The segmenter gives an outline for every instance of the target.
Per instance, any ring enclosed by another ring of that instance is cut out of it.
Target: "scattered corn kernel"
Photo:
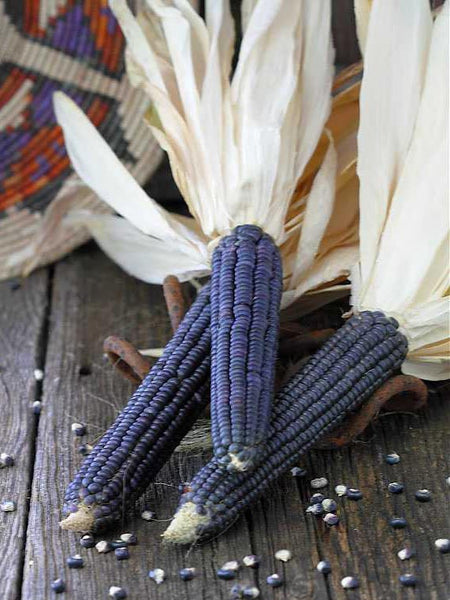
[[[245,566],[252,568],[258,568],[262,559],[259,556],[255,555],[245,555],[242,561]]]
[[[61,593],[65,591],[65,582],[60,578],[54,580],[51,584],[51,589],[56,593]]]
[[[193,579],[196,575],[197,574],[195,568],[184,568],[179,571],[180,578],[184,581],[189,581]]]
[[[165,572],[163,569],[158,568],[151,570],[148,574],[149,578],[153,580],[157,584],[159,585],[163,583],[166,577]]]
[[[280,561],[283,562],[287,562],[292,559],[292,554],[290,550],[284,549],[280,549],[282,550],[278,550],[275,554],[275,558]]]
[[[83,568],[84,564],[84,560],[79,554],[72,556],[67,558],[66,562],[68,567],[74,569],[79,569]]]
[[[313,489],[320,489],[327,486],[328,484],[328,480],[324,477],[320,477],[312,480],[311,480],[310,484]]]
[[[87,430],[86,431],[86,426],[80,423],[72,423],[71,428],[72,433],[76,436],[81,437],[85,435]]]
[[[415,587],[418,581],[416,576],[410,573],[405,573],[407,574],[402,574],[399,578],[400,583],[404,586],[409,587]]]
[[[91,548],[95,547],[95,541],[94,537],[90,534],[86,534],[81,537],[80,541],[80,545],[84,548]]]
[[[126,598],[127,598],[127,594],[125,590],[123,588],[116,586],[111,586],[109,589],[109,596],[115,600],[122,600]]]
[[[385,456],[385,462],[388,464],[392,465],[396,464],[400,462],[400,456],[395,452],[394,452]]]
[[[0,509],[4,512],[12,512],[16,511],[17,507],[16,503],[14,501],[8,500],[4,500],[6,501],[2,501],[0,505]]]
[[[10,467],[14,465],[14,458],[10,455],[6,453],[1,453],[0,456],[0,468]]]
[[[275,573],[267,577],[266,581],[269,586],[274,587],[279,587],[283,585],[284,581],[282,576],[278,574]]]
[[[440,538],[442,539],[439,539],[435,540],[435,545],[438,550],[442,553],[449,553],[450,551],[450,539]]]
[[[329,574],[331,571],[331,565],[329,561],[327,560],[323,560],[318,563],[316,567],[317,571],[318,571],[323,574]]]
[[[408,560],[413,556],[414,556],[414,552],[412,549],[408,548],[402,548],[397,554],[401,561]]]

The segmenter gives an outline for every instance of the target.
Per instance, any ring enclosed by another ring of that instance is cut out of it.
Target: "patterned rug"
[[[150,103],[143,93],[132,88],[126,78],[124,67],[124,40],[106,0],[0,0],[0,279],[26,274],[36,267],[58,259],[88,238],[86,231],[64,223],[64,215],[73,207],[104,212],[110,211],[74,174],[65,151],[62,133],[55,121],[52,104],[52,93],[61,89],[80,105],[119,157],[140,183],[144,183],[154,171],[162,155],[147,128],[142,126],[142,118]]]

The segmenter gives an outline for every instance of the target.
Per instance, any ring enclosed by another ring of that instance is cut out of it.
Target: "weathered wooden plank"
[[[311,494],[307,485],[308,479],[299,479],[286,475],[273,485],[251,513],[253,547],[256,553],[263,557],[259,579],[260,588],[266,599],[271,597],[265,578],[274,572],[282,575],[285,581],[283,588],[277,592],[280,597],[298,600],[324,600],[328,597],[326,580],[315,571],[315,567],[320,559],[320,554],[317,547],[312,519],[305,514],[306,500]],[[275,551],[286,548],[292,552],[292,559],[284,564],[274,558]]]
[[[1,310],[0,319],[0,452],[5,452],[13,456],[15,460],[14,467],[0,469],[0,501],[8,499],[17,502],[17,512],[0,514],[0,597],[6,600],[13,600],[18,597],[23,565],[23,553],[25,545],[28,505],[34,450],[36,426],[38,417],[32,412],[32,403],[38,397],[40,385],[35,381],[34,370],[43,366],[41,349],[45,330],[45,317],[47,306],[47,289],[49,278],[48,271],[41,270],[30,277],[16,290],[9,281],[0,283]]]
[[[355,575],[361,581],[359,590],[352,592],[352,597],[366,600],[415,598],[424,600],[444,598],[450,583],[449,556],[439,555],[434,546],[434,540],[439,537],[448,537],[450,530],[449,512],[442,507],[448,506],[449,493],[444,479],[450,471],[449,456],[450,412],[448,390],[445,398],[434,398],[429,409],[420,415],[385,416],[376,426],[374,437],[366,443],[361,443],[340,451],[311,453],[309,470],[313,476],[326,476],[330,483],[328,493],[335,498],[334,486],[341,483],[361,489],[365,498],[358,502],[339,499],[341,523],[328,531],[318,519],[316,526],[316,541],[321,555],[332,563],[333,573],[329,577],[331,598],[339,600],[349,597],[340,585],[341,577]],[[419,578],[419,584],[415,590],[402,588],[398,580],[400,574],[413,571]],[[426,504],[418,503],[413,493],[424,486],[434,492],[433,501]],[[405,516],[408,522],[408,529],[395,531],[389,525],[389,519],[394,516]],[[396,553],[406,545],[416,549],[416,558],[402,563]],[[386,491],[390,481],[399,481],[405,484],[405,494],[395,496]],[[402,461],[393,467],[385,463],[384,456],[391,451],[398,451]]]
[[[179,482],[188,481],[207,457],[175,456],[143,499],[109,538],[127,530],[136,532],[140,542],[129,561],[117,562],[113,554],[99,556],[96,551],[79,549],[78,536],[57,529],[63,491],[80,460],[70,432],[70,423],[76,420],[88,423],[90,442],[105,429],[133,389],[102,360],[101,342],[110,332],[126,336],[142,347],[162,344],[170,333],[160,288],[140,284],[119,271],[110,261],[92,248],[80,251],[56,267],[42,414],[40,419],[22,598],[48,598],[50,580],[64,573],[72,600],[105,598],[109,585],[121,585],[128,589],[130,598],[154,598],[158,600],[226,600],[232,582],[218,581],[214,572],[223,562],[252,552],[264,555],[259,572],[242,569],[238,581],[258,584],[263,599],[275,597],[293,600],[340,600],[350,596],[339,586],[342,576],[357,575],[362,587],[350,595],[363,600],[386,598],[440,599],[449,583],[448,556],[439,555],[433,547],[435,537],[449,537],[449,515],[443,508],[449,497],[444,478],[450,473],[448,450],[450,416],[448,400],[435,399],[423,416],[384,417],[376,427],[376,435],[369,443],[334,452],[314,452],[304,460],[310,473],[306,479],[297,481],[287,474],[255,507],[219,539],[191,550],[161,546],[160,536],[177,503]],[[328,529],[305,513],[312,477],[326,475],[330,481],[329,496],[338,482],[361,488],[366,498],[358,504],[340,499],[341,526]],[[397,579],[400,572],[415,570],[422,580],[416,591],[401,589]],[[286,574],[286,586],[272,593],[264,581],[269,573],[281,570]],[[399,562],[396,553],[410,539],[417,549],[417,559],[409,564]],[[386,523],[391,516],[404,512],[411,526],[406,532],[393,532]],[[79,572],[65,569],[66,557],[79,551],[86,559],[86,567]],[[148,569],[161,567],[169,574],[166,583],[159,587],[147,578]],[[413,499],[414,490],[424,486],[435,492],[433,501],[425,506]],[[408,488],[403,497],[392,497],[386,490],[388,481],[401,479]],[[176,573],[184,566],[198,567],[200,577],[188,583],[181,582]],[[294,558],[284,568],[273,559],[274,552],[283,547],[293,550]],[[313,569],[321,557],[331,561],[334,573],[326,579]],[[395,468],[384,463],[383,454],[396,449],[403,458]],[[144,505],[156,511],[159,521],[148,523],[139,518]]]
[[[98,555],[96,551],[80,549],[77,535],[59,531],[58,523],[64,490],[80,461],[70,429],[71,422],[78,421],[87,423],[91,442],[105,430],[130,394],[132,386],[122,380],[102,358],[101,345],[105,335],[116,333],[133,340],[140,347],[158,346],[168,339],[169,327],[161,289],[140,283],[124,274],[98,251],[80,250],[56,267],[46,370],[49,374],[44,387],[44,404],[39,429],[24,578],[23,598],[49,598],[51,581],[58,576],[65,577],[71,600],[106,598],[109,585],[122,585],[129,590],[132,598],[166,598],[220,600],[228,598],[229,583],[216,580],[215,571],[226,560],[251,552],[248,530],[244,527],[234,531],[231,540],[226,536],[186,556],[186,549],[164,548],[160,541],[160,535],[167,525],[167,521],[148,523],[139,518],[144,503],[150,504],[161,519],[169,518],[177,503],[179,482],[189,480],[204,460],[176,454],[169,466],[162,471],[158,480],[136,509],[110,537],[114,538],[121,532],[132,530],[137,533],[140,543],[132,552],[132,560],[118,563],[113,554]],[[86,567],[80,571],[68,570],[65,566],[66,557],[79,551],[86,559]],[[162,567],[169,575],[167,583],[159,588],[147,577],[148,569]],[[178,570],[184,566],[195,566],[203,576],[185,584],[178,578]]]

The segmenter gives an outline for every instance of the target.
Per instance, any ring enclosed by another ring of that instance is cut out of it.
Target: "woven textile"
[[[72,171],[65,149],[61,129],[56,125],[51,96],[55,90],[62,90],[80,105],[119,157],[140,183],[144,183],[158,165],[161,153],[149,130],[141,123],[150,101],[140,92],[131,87],[124,72],[124,40],[119,27],[105,0],[0,0],[0,279],[22,274],[37,266],[56,260],[87,239],[87,231],[63,219],[69,210],[88,208],[97,212],[109,212],[109,208],[90,191]]]

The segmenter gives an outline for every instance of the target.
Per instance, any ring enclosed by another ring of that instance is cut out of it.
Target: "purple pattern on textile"
[[[39,165],[35,172],[30,175],[31,180],[35,181],[38,179],[50,170],[51,166],[46,158],[42,156],[38,155],[35,159],[36,161]]]
[[[54,141],[51,143],[51,147],[55,150],[55,152],[61,156],[65,156],[66,155],[66,151],[64,145],[61,144],[56,141]]]
[[[11,163],[12,156],[16,150],[25,147],[30,141],[33,135],[31,131],[23,131],[19,129],[13,132],[0,132],[0,169],[1,169],[6,165]],[[0,179],[5,175],[0,170]]]
[[[76,55],[88,58],[93,57],[95,50],[91,32],[87,24],[83,22],[83,9],[82,5],[76,5],[63,16],[57,19],[53,34],[50,40],[52,47],[73,54],[76,50]]]
[[[11,174],[8,166],[20,159],[20,154],[25,147],[30,143],[35,132],[46,126],[50,126],[56,122],[53,107],[52,96],[55,91],[61,88],[61,83],[49,80],[45,80],[43,84],[36,84],[31,91],[32,96],[32,100],[28,107],[31,114],[32,130],[23,131],[20,124],[16,131],[0,131],[0,181]],[[78,105],[82,105],[86,92],[65,89],[65,91]],[[33,180],[37,178],[50,168],[42,163],[41,168],[36,171],[31,177]],[[61,156],[65,156],[65,151],[64,147],[53,142],[55,148]]]

